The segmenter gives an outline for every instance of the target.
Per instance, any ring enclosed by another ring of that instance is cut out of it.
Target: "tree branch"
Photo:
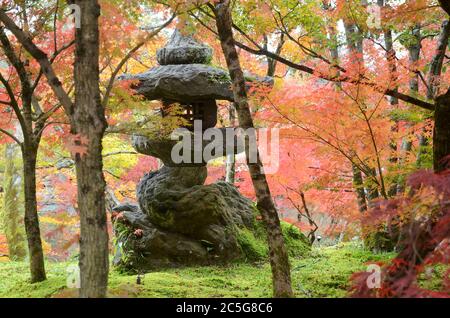
[[[0,74],[0,81],[3,85],[5,88],[10,99],[10,104],[13,109],[20,124],[23,129],[27,128],[26,127],[26,123],[23,116],[21,112],[21,110],[16,99],[13,91],[7,80],[5,79],[1,73]]]
[[[0,9],[0,19],[7,28],[14,34],[17,39],[23,46],[28,52],[40,65],[47,79],[49,84],[57,97],[60,101],[69,117],[73,112],[73,104],[70,98],[65,91],[52,66],[48,58],[46,53],[39,49],[32,41],[28,35],[19,28],[11,18],[7,15],[3,9]]]
[[[371,88],[385,95],[397,98],[405,102],[410,103],[428,110],[434,111],[435,106],[433,104],[405,94],[399,92],[395,89],[388,89],[384,88],[364,77],[355,78],[345,75],[335,75],[333,76],[317,72],[316,70],[310,67],[300,64],[291,61],[262,47],[253,40],[239,28],[233,24],[233,28],[237,31],[258,48],[254,49],[240,42],[235,41],[236,46],[252,54],[262,56],[268,57],[294,69],[310,74],[331,82],[343,82],[353,84],[362,84]],[[347,70],[335,63],[329,61],[331,67],[341,70],[345,73]],[[200,10],[209,17],[212,15],[206,14],[204,10]],[[194,15],[194,17],[198,22],[200,19]],[[206,25],[203,21],[202,26],[206,27]],[[211,30],[208,26],[207,29]]]
[[[113,86],[116,78],[119,72],[126,62],[131,58],[133,54],[137,51],[146,43],[155,36],[172,22],[176,16],[176,11],[167,22],[162,25],[148,35],[139,43],[132,49],[126,55],[117,66],[112,74],[105,92],[102,103],[102,104],[105,109],[108,103]]]
[[[0,132],[4,133],[6,135],[12,139],[20,146],[22,145],[22,144],[18,138],[16,137],[11,133],[1,128],[0,127]]]
[[[75,44],[75,40],[72,40],[72,41],[64,45],[56,51],[53,54],[50,58],[49,60],[52,65],[53,63],[60,54]],[[40,80],[43,74],[43,71],[42,66],[37,77],[36,78],[32,87],[32,88],[33,93],[39,83]]]
[[[109,153],[103,155],[104,158],[111,156],[123,154],[132,155],[136,155],[140,153],[133,151],[118,151]]]

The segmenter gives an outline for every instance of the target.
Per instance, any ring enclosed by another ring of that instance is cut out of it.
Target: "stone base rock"
[[[241,195],[233,185],[223,182],[210,185],[197,185],[187,189],[183,187],[174,187],[170,190],[157,189],[161,184],[160,176],[164,180],[170,179],[163,171],[145,176],[138,188],[140,203],[142,211],[125,211],[115,218],[114,225],[118,248],[114,263],[127,269],[144,270],[159,267],[167,267],[193,265],[221,264],[246,257],[239,242],[239,233],[243,230],[254,231],[255,209],[252,202]]]

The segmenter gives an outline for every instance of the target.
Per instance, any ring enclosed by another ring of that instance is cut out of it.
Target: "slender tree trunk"
[[[226,182],[233,184],[235,183],[235,167],[236,165],[235,160],[236,156],[235,156],[234,152],[230,154],[227,154],[226,159]],[[229,109],[229,115],[230,125],[231,127],[235,127],[235,118],[236,120],[235,111],[235,106],[234,104],[230,104]]]
[[[383,30],[383,34],[386,53],[386,58],[389,66],[390,78],[391,83],[397,83],[398,74],[396,60],[396,52],[393,45],[393,37],[391,29],[388,28]],[[398,162],[398,157],[397,155],[398,151],[397,140],[393,137],[390,142],[391,156],[390,154],[389,161],[392,165],[396,165]],[[393,184],[392,184],[388,190],[388,194],[390,197],[396,195],[397,191],[397,186],[398,180],[394,180]],[[394,110],[398,108],[399,101],[398,98],[390,97],[389,100],[392,110]],[[398,133],[399,124],[396,120],[391,128],[391,133],[395,134]],[[378,0],[377,2],[381,9],[386,5],[384,0]],[[398,87],[394,87],[394,91],[398,91]]]
[[[23,180],[16,163],[16,155],[17,145],[15,143],[6,145],[5,154],[5,168],[3,182],[4,199],[3,206],[3,211],[0,211],[0,228],[2,228],[7,240],[9,260],[23,261],[27,254],[25,243],[25,235],[22,224],[24,212],[23,201]]]
[[[420,58],[421,44],[422,38],[421,33],[421,29],[420,25],[416,25],[412,30],[412,35],[414,39],[414,43],[407,48],[409,52],[409,56],[410,68],[411,68],[409,84],[410,92],[414,94],[417,94],[419,90],[419,75],[415,71],[417,68],[417,63]]]
[[[266,76],[272,77],[276,74],[277,61],[268,57],[267,58],[267,62],[268,64]],[[278,56],[280,54],[285,42],[284,35],[283,32],[280,36],[280,38],[276,48],[275,52]],[[268,40],[266,35],[265,37],[265,44],[264,48],[268,50]]]
[[[257,207],[261,213],[267,229],[270,260],[273,278],[273,291],[275,297],[292,297],[293,293],[291,285],[290,265],[286,248],[281,229],[280,222],[263,169],[263,166],[257,154],[258,159],[256,164],[249,161],[248,165],[255,190],[257,198]],[[234,97],[240,126],[244,129],[252,128],[254,127],[246,92],[245,81],[236,49],[232,31],[232,21],[229,0],[222,0],[213,8],[216,16],[216,23],[222,48],[227,64],[233,84]]]
[[[369,207],[372,207],[372,202],[377,199],[379,198],[380,194],[378,190],[377,183],[377,172],[375,168],[372,168],[371,171],[370,176],[368,176],[372,181],[371,180],[371,184],[368,185],[368,191],[367,196],[369,204]]]
[[[411,70],[410,73],[409,86],[410,92],[413,96],[417,96],[419,92],[419,75],[415,71],[417,68],[417,64],[420,58],[421,44],[422,38],[421,33],[421,29],[420,25],[416,25],[412,30],[412,35],[414,39],[414,43],[407,47],[409,54],[409,66]],[[405,163],[405,158],[412,148],[412,133],[410,132],[412,125],[410,122],[406,122],[405,126],[407,131],[407,136],[403,138],[401,143],[400,152],[399,164],[402,165]],[[405,180],[403,179],[398,181],[397,188],[397,193],[403,193],[405,190]]]
[[[10,96],[10,100],[17,104],[13,108],[19,121],[24,140],[21,147],[23,162],[25,213],[24,220],[29,250],[31,278],[31,282],[39,282],[46,279],[43,250],[41,241],[38,214],[37,209],[36,186],[36,172],[35,172],[38,149],[41,137],[39,132],[42,131],[44,126],[36,123],[35,128],[38,133],[34,134],[33,127],[32,102],[33,92],[31,88],[30,78],[24,63],[16,53],[9,40],[3,28],[0,28],[0,42],[3,50],[7,58],[16,71],[20,80],[21,88],[21,103],[22,109],[20,109],[14,96]],[[3,16],[3,23],[8,24],[8,17]],[[27,24],[26,20],[24,26],[27,31]],[[4,13],[0,9],[0,15]]]
[[[333,63],[339,64],[339,58],[338,41],[337,36],[336,29],[334,25],[330,25],[328,28],[328,32],[331,44],[330,51],[330,53]],[[341,90],[342,88],[342,83],[340,82],[336,82],[335,85],[337,89]],[[339,77],[341,73],[340,72],[339,70],[336,70],[336,77]]]
[[[367,205],[366,196],[363,183],[363,177],[361,172],[353,163],[352,167],[353,175],[353,185],[355,189],[357,196],[357,200],[359,211],[362,213],[366,211],[367,211]]]
[[[358,209],[362,213],[367,210],[367,201],[363,183],[363,178],[362,173],[356,165],[352,163],[353,185],[357,198]],[[334,63],[338,64],[339,60],[338,41],[335,27],[333,25],[329,25],[328,29],[328,33],[331,41],[330,54]],[[353,27],[346,23],[346,28],[347,44],[350,51],[356,50],[356,46],[354,44],[354,40],[352,37]],[[335,85],[337,89],[342,89],[342,83],[336,81]],[[325,3],[324,8],[326,10],[330,10],[330,5]],[[336,71],[336,76],[340,75],[340,71]]]
[[[99,85],[99,37],[98,20],[100,13],[100,7],[97,0],[87,1],[78,0],[74,3],[81,7],[81,28],[77,29],[76,34],[75,67],[75,104],[73,116],[74,127],[72,127],[72,133],[79,135],[87,150],[86,154],[77,154],[75,159],[76,167],[81,230],[80,251],[81,286],[80,297],[87,297],[91,298],[106,297],[108,277],[109,262],[107,222],[105,204],[105,182],[103,174],[102,149],[102,139],[107,125],[101,103]]]
[[[23,167],[24,181],[25,216],[24,220],[27,237],[29,252],[31,278],[31,282],[37,282],[44,281],[46,277],[43,252],[40,231],[37,207],[36,184],[36,168],[37,152],[38,148],[36,144],[31,144],[25,141],[22,146]]]
[[[347,45],[350,54],[357,54],[361,55],[353,60],[360,65],[360,72],[363,72],[364,62],[364,54],[362,37],[360,33],[355,24],[349,23],[347,22],[343,25],[345,26],[345,30]],[[364,182],[362,173],[360,169],[354,164],[352,164],[353,179],[353,183],[357,196],[359,211],[362,212],[366,211],[368,206],[368,201],[370,204],[370,198],[366,196],[366,192],[364,188]]]

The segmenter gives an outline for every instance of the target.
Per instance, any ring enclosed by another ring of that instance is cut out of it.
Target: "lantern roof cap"
[[[204,44],[197,42],[192,36],[183,34],[182,32],[176,29],[172,35],[166,46],[157,51],[157,60],[160,65],[187,64],[208,64],[212,58],[213,49]]]
[[[225,100],[234,101],[231,78],[228,71],[208,64],[211,60],[212,54],[212,50],[209,46],[199,43],[190,36],[181,34],[183,33],[176,29],[165,47],[161,48],[157,53],[157,59],[160,65],[152,68],[143,73],[133,75],[127,74],[120,76],[119,80],[137,80],[140,82],[134,87],[138,94],[142,95],[148,100],[155,100],[162,99],[181,102],[193,102],[203,100]],[[247,82],[258,82],[265,85],[273,86],[273,79],[269,77],[246,76]]]
[[[182,64],[178,65],[167,65],[157,66],[152,68],[146,72],[134,75],[123,75],[120,79],[131,80],[138,80],[139,84],[135,88],[137,93],[144,96],[148,100],[164,99],[182,102],[188,102],[211,99],[216,100],[226,100],[233,101],[233,93],[231,89],[231,81],[228,72],[208,65],[200,64]]]

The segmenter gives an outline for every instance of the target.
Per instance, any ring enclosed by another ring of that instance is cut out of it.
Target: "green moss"
[[[7,262],[3,263],[0,263],[0,297],[11,298],[21,297],[22,298],[36,298],[49,297],[66,287],[66,269],[69,264],[67,263],[47,263],[47,280],[43,282],[32,284],[28,281],[30,280],[29,267],[26,262]]]
[[[270,267],[267,263],[257,264],[239,263],[226,266],[210,266],[160,270],[145,274],[142,280],[143,285],[136,285],[136,275],[125,274],[113,269],[109,277],[109,297],[265,297],[270,297],[272,292]],[[374,254],[354,244],[345,244],[334,247],[320,248],[313,249],[309,256],[301,259],[291,257],[293,287],[296,297],[346,297],[349,284],[349,277],[356,271],[365,270],[367,262],[386,261],[395,255],[391,253]],[[47,271],[49,279],[43,283],[30,284],[28,264],[23,262],[0,263],[0,297],[76,297],[78,291],[66,288],[67,267],[75,262],[57,263],[47,262]]]
[[[246,260],[255,261],[267,259],[268,254],[267,239],[267,235],[262,222],[256,220],[253,232],[247,229],[239,229],[237,238],[243,252]],[[298,228],[286,222],[282,221],[281,224],[282,231],[288,252],[290,257],[304,257],[310,253],[311,248],[307,238]]]
[[[209,81],[213,83],[219,83],[217,84],[227,83],[231,82],[231,79],[228,74],[228,71],[227,71],[222,74],[218,73],[210,74],[208,78]]]
[[[378,228],[380,229],[370,231],[369,233],[365,234],[364,241],[364,245],[366,249],[376,251],[383,251],[388,252],[394,250],[398,241],[398,237],[392,234],[382,227]]]
[[[309,257],[294,262],[292,268],[292,277],[294,288],[300,291],[299,297],[346,297],[350,286],[349,279],[353,273],[366,270],[369,263],[380,262],[384,262],[394,257],[395,253],[374,253],[364,249],[359,245],[355,243],[347,243],[329,247],[319,248],[313,249]]]
[[[303,257],[309,254],[311,250],[310,243],[305,235],[296,227],[291,224],[282,221],[281,224],[282,230],[289,256],[294,257]]]
[[[248,261],[257,261],[266,258],[268,254],[268,250],[267,245],[261,238],[257,238],[253,232],[247,229],[239,229],[238,232],[237,239],[242,251]]]
[[[418,281],[420,287],[430,290],[436,290],[438,291],[443,290],[443,284],[445,280],[444,278],[446,274],[450,269],[450,265],[442,264],[435,265],[431,265],[426,267],[423,273],[419,276]]]

